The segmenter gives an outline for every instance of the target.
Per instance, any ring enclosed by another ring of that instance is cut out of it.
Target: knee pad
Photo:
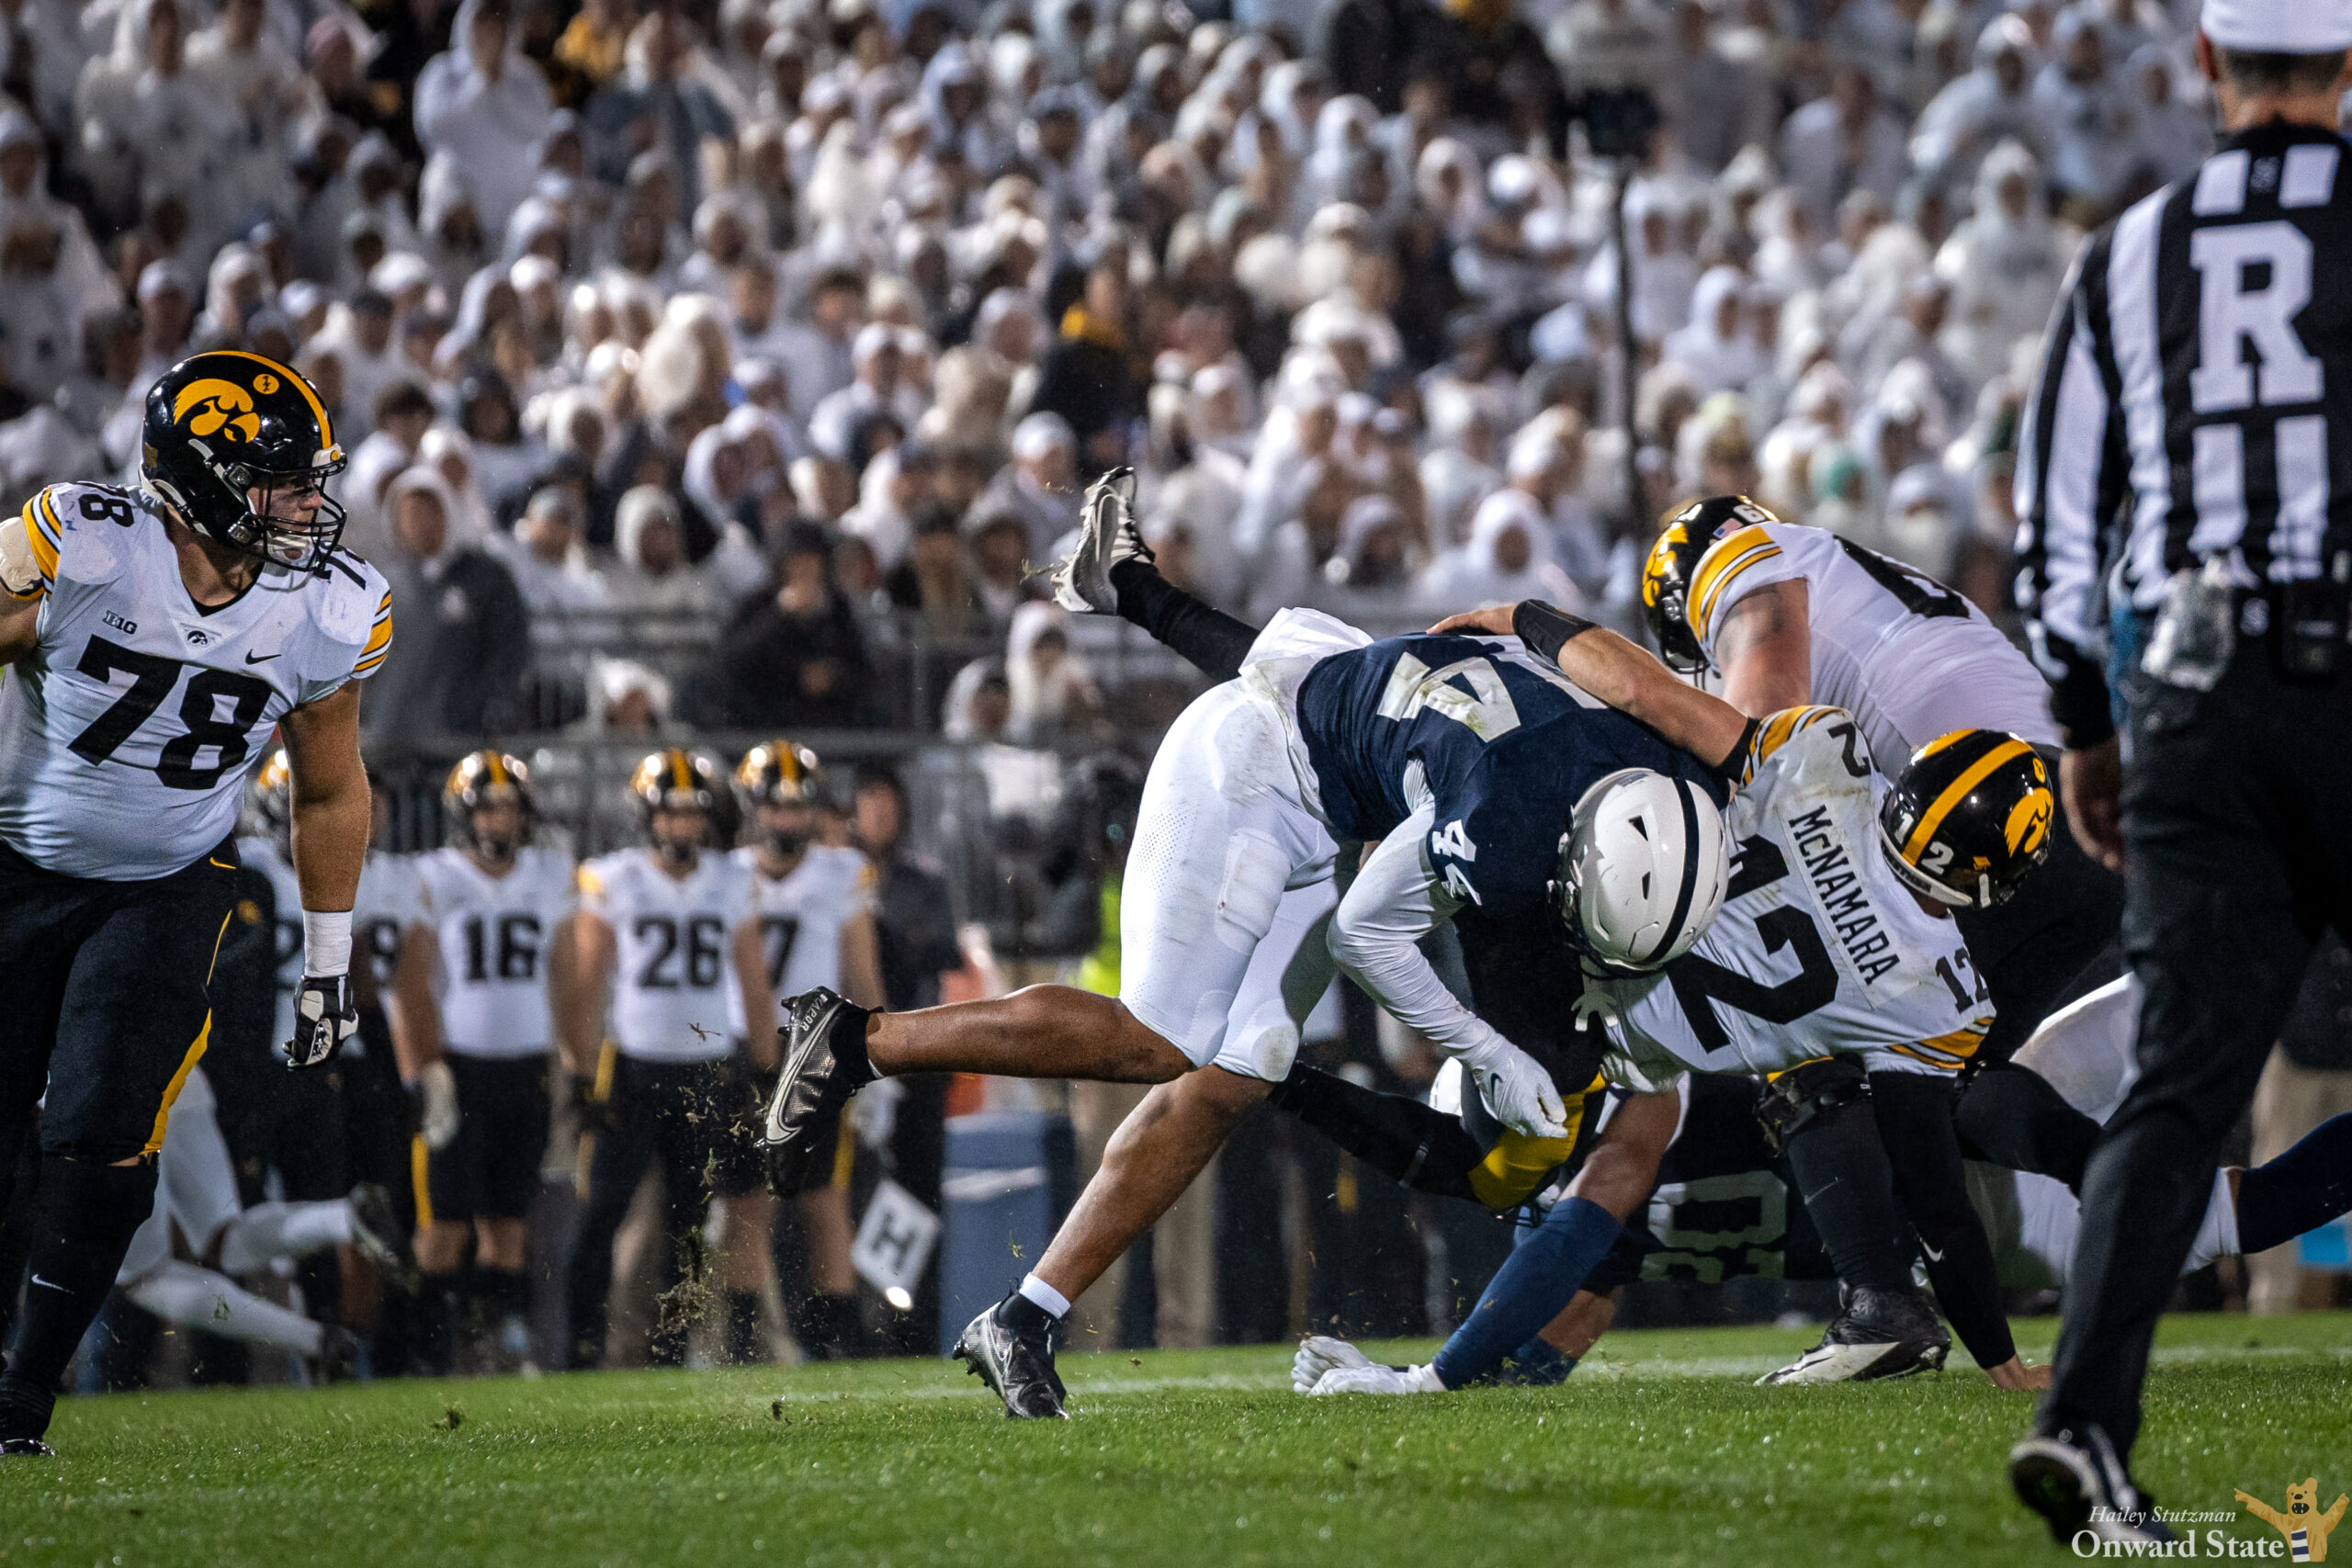
[[[1756,1112],[1775,1156],[1784,1154],[1789,1141],[1819,1118],[1847,1105],[1869,1100],[1867,1075],[1860,1060],[1848,1056],[1833,1056],[1804,1063],[1771,1077]]]

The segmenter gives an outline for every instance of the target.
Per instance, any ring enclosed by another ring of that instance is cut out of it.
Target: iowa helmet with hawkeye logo
[[[1692,502],[1668,515],[1644,564],[1642,598],[1646,625],[1667,664],[1683,674],[1697,673],[1709,668],[1708,659],[1690,622],[1688,594],[1702,558],[1722,534],[1742,527],[1782,521],[1767,509],[1743,495],[1719,495]]]
[[[513,755],[487,749],[464,756],[447,774],[441,798],[449,836],[460,844],[474,841],[473,817],[478,810],[500,805],[514,805],[523,816],[521,841],[527,843],[536,819],[536,805],[531,793],[528,767]]]
[[[325,492],[325,484],[346,464],[329,416],[313,388],[294,369],[256,354],[225,350],[196,354],[167,371],[146,394],[141,474],[146,490],[194,528],[223,545],[300,571],[320,572],[341,539],[345,513]],[[271,516],[271,492],[316,491],[319,506],[309,521]]]
[[[2007,732],[1965,728],[1946,734],[1917,750],[1900,779],[1880,802],[1880,829],[1896,874],[1917,891],[1951,907],[1986,908],[2004,902],[2049,853],[2055,804],[2045,762],[2028,742]]]
[[[710,759],[683,748],[671,747],[648,754],[633,772],[628,788],[648,825],[656,811],[698,811],[709,814],[718,812],[720,797],[728,794],[721,773]]]
[[[736,769],[735,782],[747,807],[763,805],[817,804],[822,772],[818,757],[811,750],[781,737],[751,748]]]

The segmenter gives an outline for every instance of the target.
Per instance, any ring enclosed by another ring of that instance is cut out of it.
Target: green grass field
[[[1016,1426],[953,1363],[909,1361],[695,1374],[653,1373],[121,1396],[66,1402],[52,1431],[59,1460],[0,1461],[0,1563],[75,1565],[400,1564],[1115,1564],[1295,1562],[1339,1565],[2071,1562],[2010,1499],[1998,1467],[2030,1407],[1971,1371],[1874,1386],[1768,1391],[1749,1382],[1812,1337],[1770,1329],[1613,1335],[1565,1387],[1402,1399],[1302,1399],[1287,1388],[1288,1348],[1065,1357],[1078,1419]],[[2165,1506],[2232,1510],[2234,1486],[2279,1503],[2290,1482],[2318,1474],[2324,1503],[2352,1484],[2352,1314],[2294,1318],[2177,1317],[2165,1323],[2139,1470]],[[2251,1517],[2217,1528],[2251,1543],[2278,1536]],[[2019,1325],[2030,1355],[2045,1348],[2050,1323]]]

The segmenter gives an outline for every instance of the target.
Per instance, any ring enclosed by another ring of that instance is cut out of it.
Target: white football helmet
[[[1551,886],[1556,908],[1573,942],[1601,962],[1628,971],[1655,971],[1690,949],[1724,902],[1729,870],[1728,836],[1721,811],[1698,784],[1645,769],[1625,769],[1609,774],[1589,787],[1575,807],[1570,831],[1560,840],[1558,879]]]

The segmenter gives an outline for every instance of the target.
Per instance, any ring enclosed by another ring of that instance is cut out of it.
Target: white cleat
[[[1078,543],[1051,570],[1055,603],[1073,614],[1117,614],[1117,594],[1108,575],[1114,565],[1130,558],[1151,563],[1154,555],[1142,538],[1134,515],[1135,471],[1125,467],[1112,469],[1088,488],[1082,505]]]

